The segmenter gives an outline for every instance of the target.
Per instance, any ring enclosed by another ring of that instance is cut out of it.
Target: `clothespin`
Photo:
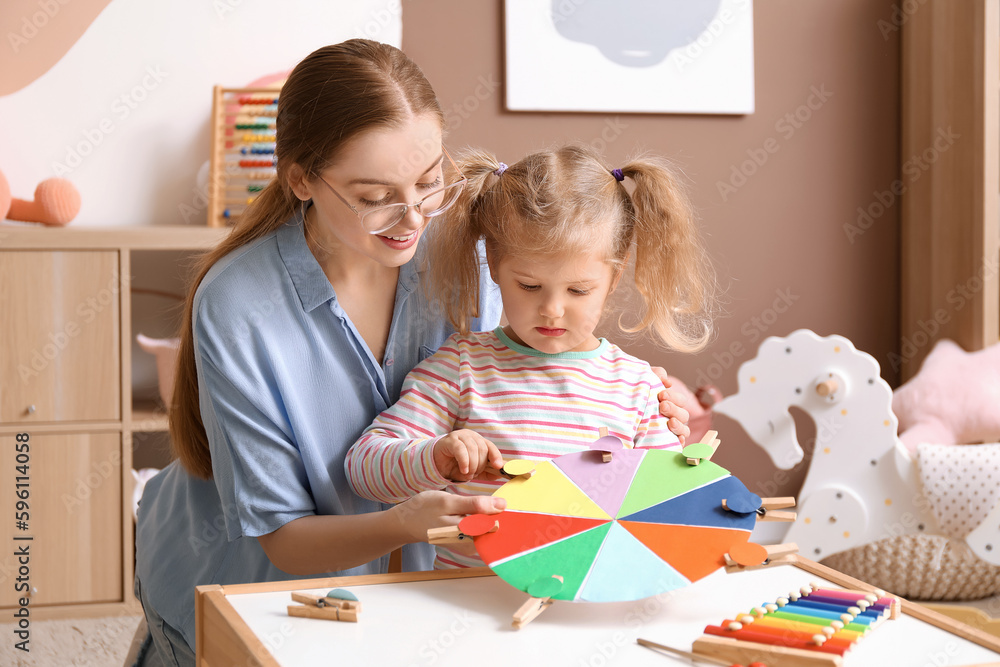
[[[754,543],[748,542],[735,545],[724,556],[726,564],[725,568],[727,573],[759,569],[770,566],[790,563],[794,561],[794,556],[799,551],[796,543],[790,543],[774,545],[761,545]]]
[[[717,437],[718,433],[715,430],[706,432],[702,442],[690,444],[683,448],[682,453],[687,459],[688,465],[696,466],[703,460],[710,460],[721,442]]]
[[[612,462],[614,453],[624,449],[624,444],[621,439],[615,436],[608,436],[608,427],[599,427],[599,438],[590,445],[592,450],[601,454],[602,462],[607,463]]]
[[[613,452],[609,451],[602,451],[602,461],[606,463],[613,461]],[[599,427],[599,438],[602,439],[608,437],[608,427]]]
[[[501,469],[490,466],[484,468],[485,473],[509,479],[524,475],[529,477],[534,474],[536,465],[534,461],[520,459],[516,460],[505,461]]]
[[[454,543],[481,535],[496,532],[499,528],[499,522],[494,516],[482,514],[475,514],[464,517],[457,526],[450,526],[428,529],[427,534],[429,544],[441,544]]]
[[[292,592],[291,597],[293,601],[301,603],[300,605],[289,605],[286,610],[289,616],[348,622],[358,622],[358,616],[361,611],[361,603],[353,593],[344,589],[333,589],[324,595]]]
[[[757,521],[795,521],[798,515],[794,512],[779,511],[784,508],[794,507],[796,502],[793,497],[761,498],[758,507],[754,507],[756,497],[753,493],[742,497],[722,500],[722,507],[730,511],[746,514],[757,512]]]
[[[794,522],[797,517],[797,512],[783,511],[772,509],[766,505],[763,505],[757,512],[757,521],[761,522],[770,521]]]
[[[530,597],[513,615],[512,627],[515,629],[520,629],[529,623],[540,614],[548,606],[552,604],[551,598],[540,598]]]
[[[560,575],[553,575],[549,577],[544,577],[532,583],[527,590],[530,597],[513,615],[512,628],[520,629],[529,623],[552,603],[551,597],[557,594],[563,588],[564,578]]]

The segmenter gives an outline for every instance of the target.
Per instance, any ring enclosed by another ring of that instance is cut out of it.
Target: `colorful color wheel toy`
[[[462,537],[471,537],[482,560],[503,580],[532,597],[581,602],[603,602],[636,600],[688,585],[727,565],[726,554],[747,544],[762,501],[724,468],[706,459],[712,453],[691,445],[683,451],[625,448],[617,437],[602,437],[590,449],[542,461],[510,461],[503,471],[518,474],[493,494],[507,499],[507,510],[497,515],[469,515],[458,525]]]

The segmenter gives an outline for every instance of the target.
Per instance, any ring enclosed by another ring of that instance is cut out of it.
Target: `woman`
[[[177,460],[146,485],[137,524],[136,592],[143,604],[150,632],[139,664],[194,664],[194,586],[282,580],[302,576],[384,573],[390,551],[403,545],[404,569],[429,569],[434,553],[424,542],[427,528],[455,523],[462,514],[503,510],[503,500],[486,497],[461,498],[442,492],[427,492],[394,507],[355,497],[343,473],[345,452],[374,418],[396,400],[404,377],[415,364],[434,351],[453,331],[420,289],[419,242],[430,220],[448,208],[464,184],[442,146],[443,117],[434,93],[418,67],[396,48],[365,40],[352,40],[317,50],[296,66],[280,92],[276,141],[277,176],[238,222],[230,237],[206,257],[187,304],[170,424]],[[492,329],[500,319],[496,288],[485,279],[474,329]],[[660,409],[671,416],[672,431],[686,435],[687,412],[665,400]]]

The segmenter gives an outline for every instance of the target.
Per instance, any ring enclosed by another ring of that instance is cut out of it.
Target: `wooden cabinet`
[[[18,547],[27,548],[29,555],[30,606],[36,606],[123,601],[122,501],[122,460],[121,433],[30,434],[20,452],[15,451],[13,435],[4,436],[5,444],[0,450],[0,477],[11,490],[0,497],[0,517],[13,524],[17,511],[14,479],[19,476],[31,480],[20,488],[27,489],[25,530],[13,532],[15,537],[31,536],[31,540],[12,541],[13,548],[4,550],[0,563],[0,573],[18,573],[19,564],[15,553]],[[20,595],[13,585],[0,587],[0,607],[15,606]]]
[[[67,421],[115,421],[120,419],[120,370],[118,253],[113,251],[12,252],[3,253],[0,269],[0,340],[4,341],[0,349],[0,422],[32,424]]]
[[[20,569],[14,546],[30,545],[30,606],[33,619],[142,612],[133,595],[134,529],[132,516],[133,446],[142,447],[153,435],[164,439],[168,421],[154,403],[133,393],[132,342],[133,260],[140,269],[150,263],[150,253],[185,251],[187,256],[214,246],[229,230],[203,227],[51,228],[0,223],[0,490],[0,531],[5,537],[0,562],[0,613],[17,606],[21,594],[13,585]],[[28,528],[20,530],[16,523],[18,480],[27,475]],[[16,452],[18,433],[28,437],[29,452]],[[27,469],[19,468],[27,454]]]

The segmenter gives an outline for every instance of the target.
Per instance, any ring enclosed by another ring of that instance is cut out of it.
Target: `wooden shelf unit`
[[[901,357],[903,381],[913,376],[936,340],[950,337],[970,352],[988,346],[1000,339],[1000,267],[997,262],[1000,245],[1000,3],[996,0],[928,0],[907,15],[902,28],[902,183],[907,188],[902,197]]]
[[[223,228],[164,226],[116,228],[51,228],[0,223],[0,385],[0,486],[13,483],[15,461],[13,444],[16,433],[30,434],[30,528],[25,534],[32,534],[31,613],[35,619],[142,613],[133,595],[134,551],[132,453],[133,435],[167,431],[166,414],[151,401],[133,400],[131,275],[133,253],[152,251],[205,251],[215,246],[230,230]],[[13,493],[0,498],[6,546],[13,544]],[[16,605],[13,585],[0,590],[0,613]],[[18,571],[11,547],[0,558],[0,574]]]

